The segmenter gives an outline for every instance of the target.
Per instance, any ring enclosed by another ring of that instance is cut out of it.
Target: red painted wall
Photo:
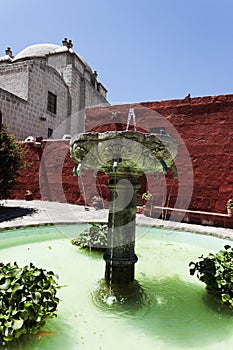
[[[52,141],[42,141],[41,147],[36,146],[33,142],[22,143],[27,151],[27,161],[29,165],[21,171],[21,175],[17,180],[17,184],[11,194],[11,198],[20,199],[24,199],[26,190],[30,190],[33,195],[33,199],[40,199],[52,201],[75,203],[83,203],[83,201],[79,189],[77,178],[72,175],[72,171],[74,164],[73,160],[70,158],[69,147],[69,141],[58,140]]]
[[[108,107],[88,109],[86,115],[86,130],[97,129],[101,131],[125,129],[129,108],[133,106],[136,115],[137,129],[152,131],[163,129],[176,139],[179,147],[176,162],[178,170],[178,179],[174,180],[170,172],[165,177],[162,173],[156,181],[152,175],[147,176],[150,192],[153,192],[155,204],[160,205],[175,206],[179,208],[186,208],[189,201],[184,195],[191,190],[189,209],[215,212],[226,213],[226,202],[233,194],[233,95],[223,95],[206,97],[156,102],[148,102],[131,105],[117,105]],[[101,181],[107,184],[107,176],[101,176],[96,180],[92,175],[92,170],[84,171],[81,180],[71,175],[74,163],[69,154],[69,141],[59,140],[42,142],[42,147],[37,147],[32,143],[25,143],[27,150],[27,156],[30,166],[22,172],[22,176],[18,180],[18,184],[12,194],[12,198],[23,198],[26,190],[32,190],[34,199],[39,199],[82,204],[85,196],[87,204],[91,204],[92,197],[100,192],[104,192],[104,197],[108,196],[106,185],[100,186]],[[141,192],[145,191],[145,181],[140,180],[143,184]],[[186,174],[193,170],[193,179]],[[182,188],[182,195],[178,202],[180,188]]]
[[[176,162],[179,168],[178,180],[172,180],[171,176],[160,176],[159,181],[152,186],[152,190],[155,197],[155,205],[162,205],[173,206],[176,201],[179,186],[183,186],[183,193],[190,190],[193,184],[192,194],[189,209],[215,212],[226,213],[226,201],[233,196],[233,95],[223,95],[219,96],[214,96],[156,102],[148,102],[132,105],[117,105],[107,108],[101,108],[89,109],[87,113],[86,124],[86,129],[91,129],[97,126],[101,129],[102,124],[106,130],[106,124],[115,123],[126,123],[129,108],[133,106],[136,116],[137,126],[147,130],[165,128],[166,132],[172,136],[177,140],[179,147]],[[193,170],[193,180],[187,177],[182,172],[187,172],[187,165],[188,159]],[[187,207],[185,195],[183,195],[183,204],[181,199],[179,202],[179,208]],[[159,190],[163,187],[167,187],[167,191],[166,195]],[[149,182],[153,182],[152,178]]]
[[[28,166],[21,171],[21,176],[17,178],[17,183],[14,189],[11,193],[11,198],[18,199],[24,199],[27,190],[31,191],[34,199],[62,202],[67,202],[73,204],[84,204],[91,205],[93,196],[95,195],[99,195],[99,178],[95,179],[93,175],[95,171],[84,170],[81,178],[73,176],[73,169],[75,165],[74,161],[70,157],[69,141],[59,140],[48,140],[43,142],[42,140],[41,147],[36,146],[34,142],[25,142],[23,144],[27,151],[26,153]],[[103,193],[105,198],[108,197],[108,191],[106,186],[103,186]],[[102,182],[107,184],[108,179],[106,175],[102,176]]]

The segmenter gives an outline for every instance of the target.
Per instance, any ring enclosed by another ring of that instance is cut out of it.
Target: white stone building
[[[6,49],[5,56],[0,57],[0,117],[3,123],[9,125],[10,131],[16,135],[17,139],[23,140],[30,136],[42,136],[44,139],[49,138],[62,138],[64,134],[74,135],[75,133],[84,131],[85,107],[108,104],[106,97],[107,91],[105,87],[97,80],[97,72],[93,71],[83,58],[72,49],[73,46],[72,41],[65,38],[62,42],[62,46],[51,44],[39,44],[30,46],[21,51],[14,58],[10,48]]]

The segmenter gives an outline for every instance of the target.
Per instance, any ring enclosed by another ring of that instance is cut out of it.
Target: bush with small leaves
[[[199,280],[207,284],[206,285],[207,291],[223,304],[233,309],[233,249],[230,245],[225,245],[223,250],[221,250],[215,254],[211,253],[206,257],[201,256],[199,262],[190,262],[190,274],[193,275],[196,273]]]
[[[6,126],[2,126],[2,129],[0,133],[0,158],[1,162],[0,173],[0,199],[5,199],[9,197],[11,191],[15,185],[17,176],[19,176],[20,170],[27,166],[25,159],[25,151],[21,143],[17,142],[13,134],[10,134]]]
[[[56,295],[57,290],[59,287],[55,279],[57,276],[51,271],[48,272],[43,269],[35,267],[32,263],[29,266],[19,267],[15,261],[14,265],[10,263],[6,264],[0,263],[0,342],[10,342],[18,338],[24,334],[35,334],[45,323],[46,319],[56,316],[55,310],[56,311],[59,300]]]
[[[81,248],[88,249],[101,250],[106,249],[107,245],[107,240],[108,226],[107,224],[95,223],[89,228],[88,228],[81,233],[78,238],[72,240],[71,243],[74,245],[80,246]]]

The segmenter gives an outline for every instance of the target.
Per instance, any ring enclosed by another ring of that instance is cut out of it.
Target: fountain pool
[[[126,303],[121,304],[101,303],[96,296],[98,285],[104,274],[104,267],[102,254],[83,251],[69,243],[72,238],[76,238],[87,226],[83,224],[77,225],[43,226],[2,231],[0,233],[0,262],[17,262],[21,267],[32,262],[37,266],[53,271],[59,275],[59,284],[63,286],[57,293],[61,300],[58,306],[57,318],[48,320],[40,333],[29,337],[23,337],[18,343],[7,345],[1,345],[0,349],[47,350],[76,350],[89,349],[96,350],[123,349],[134,350],[140,348],[147,350],[156,349],[233,349],[233,316],[229,312],[222,310],[207,297],[204,284],[194,277],[189,275],[189,261],[196,261],[201,254],[206,255],[210,252],[215,252],[223,248],[224,244],[231,244],[231,241],[199,234],[140,226],[136,226],[136,241],[135,250],[139,258],[135,272],[135,278],[144,292],[140,303]]]

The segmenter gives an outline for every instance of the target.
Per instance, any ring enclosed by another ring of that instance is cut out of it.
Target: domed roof
[[[21,59],[32,57],[44,57],[49,54],[60,48],[61,46],[53,44],[36,44],[27,47],[21,51],[14,57],[14,61]]]
[[[36,44],[27,47],[21,51],[14,57],[13,62],[20,60],[27,59],[25,58],[42,57],[46,57],[46,55],[59,53],[68,51],[71,53],[75,53],[76,55],[83,63],[90,72],[92,72],[91,68],[82,56],[74,52],[72,48],[68,48],[67,46],[61,46],[54,44]]]

